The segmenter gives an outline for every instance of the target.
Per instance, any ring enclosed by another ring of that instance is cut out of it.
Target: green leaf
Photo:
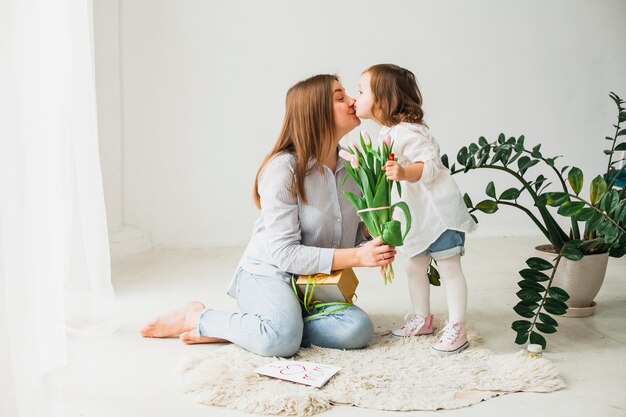
[[[594,213],[595,211],[593,208],[589,207],[583,207],[575,213],[576,219],[579,221],[585,221],[589,220]]]
[[[535,309],[532,309],[519,303],[512,309],[517,313],[517,314],[523,317],[528,318],[533,318],[536,314],[532,311]]]
[[[583,202],[579,202],[565,201],[559,208],[557,212],[559,214],[568,217],[570,217],[577,213],[580,209],[584,207],[584,203]]]
[[[558,330],[553,326],[547,324],[541,323],[536,323],[535,326],[537,329],[543,333],[549,334],[554,333]]]
[[[539,163],[539,160],[535,159],[536,160],[531,160],[522,165],[519,170],[522,175],[524,175],[527,170],[533,166]],[[519,159],[518,162],[519,164]]]
[[[395,247],[403,246],[403,239],[401,229],[401,223],[397,220],[392,220],[384,223],[383,228],[381,235],[381,240],[388,245]]]
[[[564,247],[561,251],[561,255],[566,258],[573,261],[577,261],[583,258],[583,252],[577,249]]]
[[[542,285],[537,282],[532,281],[528,280],[522,280],[518,282],[518,286],[523,289],[530,289],[532,290],[542,292],[540,291],[545,291],[545,289]]]
[[[441,156],[441,160],[446,169],[449,169],[449,165],[448,158],[447,154],[445,154]]]
[[[626,142],[623,142],[619,144],[613,149],[616,151],[622,151],[626,150]]]
[[[520,331],[519,333],[518,331],[515,341],[516,344],[521,345],[525,344],[527,341],[529,336],[529,332],[525,331]]]
[[[546,260],[538,257],[530,257],[526,262],[527,265],[532,269],[538,271],[548,270],[553,268],[553,264]]]
[[[460,165],[465,166],[467,162],[468,155],[468,151],[467,147],[463,146],[459,151],[457,155],[457,160]]]
[[[432,264],[435,262],[431,259],[431,263],[429,265],[428,269],[427,274],[429,281],[430,284],[434,286],[441,286],[440,277],[440,275],[436,267]]]
[[[488,196],[494,199],[496,198],[496,195],[495,186],[493,182],[494,181],[490,181],[487,186],[485,191]]]
[[[497,203],[495,201],[491,200],[483,200],[476,205],[475,208],[485,213],[490,214],[495,213],[498,209]]]
[[[557,321],[550,316],[544,313],[539,313],[539,318],[543,323],[554,326],[558,326],[558,325]]]
[[[548,192],[539,196],[541,201],[538,201],[550,206],[555,207],[559,206],[569,199],[568,194],[563,192]]]
[[[344,190],[343,192],[346,197],[352,204],[357,210],[361,210],[367,207],[366,206],[366,205],[362,198],[357,196],[351,192],[347,191]]]
[[[625,111],[621,111],[619,114],[619,122],[623,122],[626,121],[626,113]]]
[[[463,197],[463,199],[467,208],[473,208],[473,204],[471,199],[469,195],[466,192]]]
[[[521,290],[516,293],[516,294],[521,300],[526,301],[536,302],[540,301],[543,297],[536,291],[531,289],[521,289]]]
[[[580,250],[581,250],[586,254],[599,251],[602,252],[598,249],[603,246],[605,242],[602,238],[594,238],[596,239],[585,240],[581,246]]]
[[[403,241],[404,239],[410,230],[412,221],[411,214],[408,206],[405,202],[401,201],[396,203],[392,205],[392,208],[398,207],[402,210],[405,217],[406,231],[402,237]]]
[[[626,129],[623,129],[619,131],[616,136],[619,136],[626,135]],[[611,141],[614,138],[610,138]]]
[[[619,195],[617,191],[618,190],[612,189],[605,194],[604,201],[604,207],[606,212],[610,214],[610,212],[611,214],[619,202]]]
[[[583,174],[580,169],[576,167],[572,167],[568,174],[568,180],[572,189],[577,196],[582,189],[584,180]]]
[[[548,292],[549,296],[559,301],[565,302],[565,301],[569,300],[570,297],[566,291],[560,288],[556,287],[549,287]]]
[[[564,303],[560,301],[556,300],[552,298],[546,298],[546,299],[543,306],[546,311],[552,314],[557,315],[564,315],[567,310],[567,305]]]
[[[520,169],[530,161],[530,158],[527,156],[521,156],[517,161],[518,166],[518,170],[522,171]]]
[[[490,146],[487,140],[483,137],[481,136],[478,140],[479,145],[482,147]]]
[[[534,147],[533,148],[531,154],[534,158],[541,158],[542,156],[541,151],[540,153],[541,144],[539,144]]]
[[[510,188],[506,190],[500,195],[500,200],[514,200],[518,198],[521,192],[521,191],[515,188]]]
[[[367,207],[375,207],[373,204],[373,198],[374,198],[373,194],[368,177],[368,176],[364,169],[360,168],[359,170],[360,180],[363,185],[363,188],[365,200],[367,204]]]
[[[540,344],[542,347],[542,349],[545,349],[547,343],[544,337],[538,333],[537,333],[533,331],[530,334],[530,343],[533,344]]]
[[[541,174],[542,175],[539,175],[533,184],[533,186],[535,189],[535,191],[538,191],[541,186],[547,178],[545,177]]]
[[[388,206],[390,200],[388,184],[386,177],[381,175],[378,180],[373,200],[373,207],[383,207]],[[391,218],[391,212],[390,208],[385,210],[378,210],[373,213],[380,221],[380,224],[384,224],[388,222]]]
[[[601,200],[605,193],[607,189],[607,184],[602,177],[603,176],[597,175],[592,181],[590,188],[590,202],[594,205]]]
[[[537,271],[533,269],[524,269],[518,272],[525,279],[526,279],[537,282],[541,282],[549,280],[549,277],[545,274],[541,272]]]
[[[499,144],[504,144],[505,142],[505,135],[502,133],[500,133],[498,137],[498,140],[497,140]]]
[[[531,321],[525,320],[517,320],[512,323],[511,328],[517,332],[526,332],[529,330],[532,325]]]

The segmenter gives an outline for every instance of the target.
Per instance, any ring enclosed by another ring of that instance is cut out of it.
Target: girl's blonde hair
[[[338,80],[336,75],[320,74],[299,82],[289,89],[286,96],[286,109],[281,131],[275,144],[262,163],[256,175],[253,196],[256,206],[261,209],[261,202],[258,187],[260,174],[272,158],[281,153],[290,153],[296,157],[295,173],[291,188],[292,196],[300,198],[305,205],[306,199],[304,188],[304,181],[309,169],[309,161],[314,158],[316,163],[315,167],[323,173],[323,157],[336,143],[335,136],[336,132],[333,108],[333,82]]]
[[[413,73],[408,70],[393,64],[378,64],[368,68],[362,73],[370,73],[371,78],[370,85],[374,100],[372,112],[374,117],[385,126],[393,126],[403,122],[423,124],[424,113],[422,107],[422,96]]]

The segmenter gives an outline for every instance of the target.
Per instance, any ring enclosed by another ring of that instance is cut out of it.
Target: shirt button
[[[338,218],[336,220],[338,223],[342,221],[340,220],[342,219]]]

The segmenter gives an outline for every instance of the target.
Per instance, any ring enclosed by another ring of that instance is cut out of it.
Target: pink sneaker
[[[433,315],[429,314],[425,316],[414,314],[408,314],[405,318],[406,322],[401,328],[391,332],[392,336],[403,337],[407,337],[423,335],[429,335],[433,333]]]
[[[469,343],[466,334],[466,328],[464,323],[447,323],[443,330],[439,333],[440,337],[438,343],[432,347],[432,353],[438,356],[448,356],[460,353],[469,346]]]

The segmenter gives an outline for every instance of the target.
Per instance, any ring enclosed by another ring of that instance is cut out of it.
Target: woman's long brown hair
[[[295,175],[292,183],[291,192],[294,197],[299,197],[305,205],[306,199],[304,188],[304,180],[309,170],[308,166],[311,159],[315,159],[317,168],[323,172],[323,158],[332,146],[336,146],[335,139],[335,125],[333,109],[333,81],[339,81],[335,75],[321,74],[299,82],[289,89],[286,96],[286,109],[281,131],[275,144],[261,165],[256,175],[253,196],[256,206],[261,209],[261,201],[258,188],[260,175],[265,167],[273,157],[284,152],[292,154],[296,157]]]
[[[408,70],[393,64],[379,64],[366,69],[364,73],[369,72],[371,76],[370,83],[371,90],[374,97],[373,116],[381,123],[386,126],[393,126],[403,122],[423,124],[424,113],[422,107],[422,96],[413,73]]]

